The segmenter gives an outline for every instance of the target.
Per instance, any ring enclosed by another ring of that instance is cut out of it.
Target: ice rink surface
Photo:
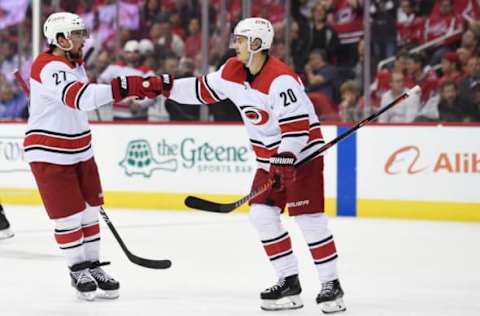
[[[102,222],[102,246],[103,260],[113,261],[105,270],[121,281],[121,295],[119,300],[86,302],[77,300],[69,282],[67,268],[54,240],[52,224],[41,207],[22,207],[6,205],[6,211],[16,235],[13,239],[0,241],[0,315],[60,315],[64,316],[111,315],[188,316],[323,315],[314,301],[320,286],[310,255],[296,224],[287,217],[282,218],[292,237],[293,246],[300,261],[304,308],[296,311],[276,312],[264,312],[259,309],[259,292],[275,283],[276,279],[246,214],[211,214],[199,212],[176,212],[106,209],[107,213],[132,252],[140,256],[157,259],[168,258],[174,262],[168,270],[149,270],[130,263],[121,250],[108,229]],[[348,311],[342,315],[374,316],[378,315],[395,316],[431,315],[435,316],[480,315],[480,224],[465,223],[346,218],[332,218],[329,225],[335,236],[339,257],[339,268]]]

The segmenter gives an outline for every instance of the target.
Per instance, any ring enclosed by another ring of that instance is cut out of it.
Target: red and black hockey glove
[[[139,99],[148,98],[154,98],[161,94],[167,97],[168,96],[173,85],[173,79],[171,75],[163,75],[159,77],[152,77],[144,78],[140,76],[122,76],[113,79],[111,83],[113,97],[116,103],[127,97],[134,96],[141,98]]]
[[[295,168],[294,164],[296,160],[295,155],[289,152],[282,152],[284,153],[279,153],[270,157],[270,168],[269,172],[271,177],[275,182],[273,188],[277,190],[282,190],[291,183],[295,181]]]

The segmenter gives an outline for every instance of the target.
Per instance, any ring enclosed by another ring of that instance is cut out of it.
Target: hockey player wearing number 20
[[[327,226],[327,219],[324,210],[323,157],[314,154],[324,143],[318,119],[298,75],[278,59],[267,54],[275,35],[270,21],[260,18],[246,18],[236,25],[233,36],[237,56],[230,59],[216,72],[196,78],[187,78],[175,80],[169,97],[182,104],[210,104],[228,98],[234,102],[241,112],[258,164],[252,187],[256,188],[273,178],[277,184],[269,191],[251,200],[250,218],[259,235],[261,242],[278,278],[278,283],[261,293],[261,308],[267,310],[294,309],[304,307],[300,297],[301,290],[297,260],[292,250],[290,237],[279,218],[286,205],[302,231],[316,266],[321,284],[321,289],[316,301],[324,313],[344,312],[343,293],[337,274],[337,253],[333,237]]]
[[[45,209],[55,225],[55,238],[68,263],[72,285],[81,299],[92,300],[96,297],[115,298],[119,297],[119,282],[107,274],[102,267],[109,262],[100,262],[100,229],[98,219],[99,210],[103,202],[103,195],[98,171],[91,145],[91,134],[88,122],[87,111],[94,110],[98,107],[120,101],[127,97],[152,98],[168,90],[163,91],[163,79],[158,77],[145,78],[134,76],[118,77],[113,79],[111,84],[89,84],[82,60],[82,49],[88,34],[82,19],[77,15],[65,12],[51,14],[45,21],[43,31],[49,45],[48,51],[39,54],[32,64],[30,83],[30,112],[24,144],[25,158],[29,163],[37,184]]]

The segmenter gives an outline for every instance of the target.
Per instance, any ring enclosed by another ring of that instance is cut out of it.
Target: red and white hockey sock
[[[260,237],[263,246],[277,274],[278,278],[283,278],[291,275],[298,274],[298,262],[293,252],[290,236],[283,226],[280,220],[280,214],[281,212],[279,208],[260,204],[254,204],[251,206],[250,219],[253,225],[256,229]]]
[[[60,248],[64,255],[69,266],[85,261],[84,249],[83,244],[83,231],[81,227],[81,220],[82,214],[78,213],[64,218],[55,219],[55,238]]]
[[[83,213],[82,220],[82,229],[84,237],[83,241],[84,245],[85,258],[89,261],[95,261],[99,260],[100,254],[100,229],[98,217],[99,211],[99,206],[90,207],[89,205]]]
[[[319,278],[322,283],[330,281],[338,278],[337,269],[337,253],[333,237],[328,228],[328,218],[322,213],[318,213],[314,214],[308,214],[295,216],[296,221],[302,231],[311,253],[314,262],[316,266]]]

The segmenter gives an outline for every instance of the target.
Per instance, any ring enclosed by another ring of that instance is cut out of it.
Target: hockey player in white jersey
[[[226,62],[218,71],[196,78],[177,79],[174,83],[169,97],[182,104],[211,104],[227,98],[231,99],[241,112],[259,166],[252,184],[252,190],[267,182],[271,177],[277,181],[272,190],[251,200],[250,220],[257,231],[267,255],[278,277],[278,283],[261,293],[262,309],[269,310],[295,309],[303,307],[297,260],[292,250],[290,237],[279,219],[286,205],[302,231],[316,266],[322,289],[315,299],[324,313],[333,313],[346,310],[343,300],[343,292],[337,276],[337,253],[333,237],[327,226],[327,219],[324,210],[323,157],[315,154],[324,142],[318,119],[298,75],[278,59],[268,54],[274,35],[273,27],[269,21],[261,18],[248,18],[239,22],[234,30],[234,46],[237,55]]]
[[[144,78],[137,76],[118,77],[112,80],[111,84],[90,84],[82,60],[82,49],[88,35],[82,20],[78,15],[65,12],[51,14],[44,24],[44,33],[49,45],[48,51],[39,54],[32,64],[30,83],[30,112],[24,144],[25,158],[29,163],[34,176],[44,205],[48,215],[55,223],[55,238],[67,261],[70,270],[71,284],[76,290],[79,298],[91,300],[99,295],[105,298],[117,298],[119,294],[119,282],[107,274],[101,267],[109,262],[100,262],[100,228],[98,220],[99,209],[103,203],[103,195],[100,180],[91,145],[91,135],[86,112],[111,103],[120,101],[127,97],[152,98],[162,93],[163,87],[163,79],[156,77]]]

